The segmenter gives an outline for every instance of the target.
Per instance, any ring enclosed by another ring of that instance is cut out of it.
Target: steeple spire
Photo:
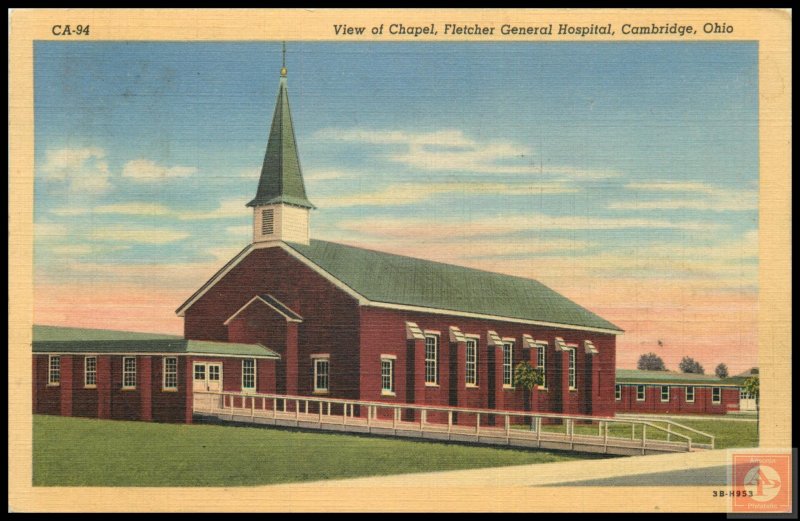
[[[246,205],[252,207],[281,203],[304,208],[314,208],[313,204],[307,199],[300,164],[289,104],[286,75],[287,71],[285,64],[285,42],[282,51],[283,57],[280,75],[278,95],[256,197]]]

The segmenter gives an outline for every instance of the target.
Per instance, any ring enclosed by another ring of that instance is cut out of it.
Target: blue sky
[[[640,296],[659,289],[685,307],[684,296],[754,295],[757,289],[758,165],[758,49],[756,43],[288,43],[289,94],[309,199],[320,208],[312,214],[312,236],[537,278],[593,309],[630,318],[658,300],[639,299],[625,312],[605,295],[621,285]],[[243,206],[255,193],[277,91],[281,43],[35,42],[36,166],[35,197],[35,272],[38,285],[118,283],[145,288],[157,283],[187,296],[249,239],[250,211]]]

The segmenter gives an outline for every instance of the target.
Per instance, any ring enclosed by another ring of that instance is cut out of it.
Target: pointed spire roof
[[[286,75],[287,71],[284,63],[281,72],[278,95],[256,197],[246,205],[250,207],[260,205],[283,203],[308,208],[315,208],[313,204],[307,199],[299,160],[298,151],[289,105]]]

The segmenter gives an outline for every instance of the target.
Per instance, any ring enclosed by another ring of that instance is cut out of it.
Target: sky
[[[758,246],[758,47],[752,42],[543,43],[287,43],[289,97],[308,197],[317,207],[311,215],[311,237],[537,279],[626,330],[618,339],[617,366],[632,369],[641,353],[657,352],[673,370],[685,354],[701,362],[709,374],[722,361],[734,374],[757,365]],[[279,42],[38,42],[34,42],[35,78],[34,290],[36,323],[181,334],[182,320],[174,310],[251,239],[252,213],[245,205],[255,194],[277,94],[282,52]]]

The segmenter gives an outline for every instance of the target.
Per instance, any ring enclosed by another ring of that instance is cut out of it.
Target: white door
[[[219,408],[221,401],[221,396],[217,396],[206,394],[204,392],[221,392],[222,388],[222,364],[216,363],[194,362],[193,375],[194,407],[198,409],[206,409]]]
[[[742,388],[740,391],[740,411],[756,411],[756,402],[755,398],[750,395]]]

